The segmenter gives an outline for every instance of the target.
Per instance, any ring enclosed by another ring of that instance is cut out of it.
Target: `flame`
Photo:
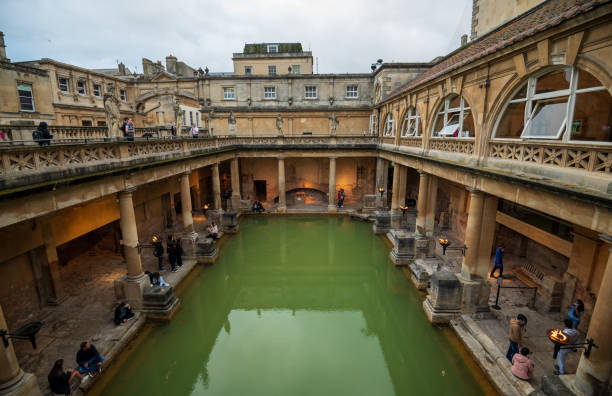
[[[157,236],[153,236],[152,239],[153,242],[157,242],[158,240]]]
[[[445,239],[441,238],[440,237],[439,242],[441,245],[445,245],[449,244],[449,243],[448,239]]]
[[[206,210],[210,209],[209,208],[209,205],[208,204],[204,204],[203,208]]]
[[[552,341],[563,343],[567,342],[567,336],[561,331],[563,330],[556,329],[549,331],[549,336]]]

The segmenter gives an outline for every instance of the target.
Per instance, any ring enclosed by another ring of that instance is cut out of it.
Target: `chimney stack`
[[[465,46],[466,45],[467,45],[468,40],[468,36],[469,35],[465,34],[461,36],[461,47]]]
[[[6,49],[5,51],[6,46],[4,40],[4,33],[0,31],[0,61],[11,61],[7,58],[6,53]]]
[[[126,68],[123,62],[121,62],[120,64],[119,62],[118,68],[119,74],[123,76],[126,75]]]
[[[174,74],[177,74],[177,58],[174,56],[170,55],[166,57],[166,68],[167,72]]]

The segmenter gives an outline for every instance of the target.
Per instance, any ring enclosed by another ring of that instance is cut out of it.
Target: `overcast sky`
[[[245,43],[268,42],[301,42],[305,50],[311,49],[321,73],[370,72],[370,64],[381,57],[385,62],[423,62],[448,53],[459,46],[461,34],[469,34],[472,0],[223,0],[217,1],[199,0],[120,0],[0,0],[0,30],[4,32],[8,57],[13,61],[33,60],[45,57],[88,68],[112,68],[121,60],[132,70],[142,71],[142,57],[165,62],[165,56],[171,53],[194,68],[209,66],[211,72],[232,71],[232,52],[241,52]]]

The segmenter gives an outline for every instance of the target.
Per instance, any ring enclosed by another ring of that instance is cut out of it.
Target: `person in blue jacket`
[[[499,277],[503,277],[503,256],[505,249],[506,248],[502,245],[501,245],[495,250],[494,266],[490,274],[490,277],[494,277],[494,273],[499,269]]]

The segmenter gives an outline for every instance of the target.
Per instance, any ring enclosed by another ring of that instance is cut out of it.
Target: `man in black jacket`
[[[83,374],[88,373],[101,373],[101,367],[104,357],[100,355],[95,346],[86,341],[81,343],[80,349],[77,353],[76,358],[79,368],[79,372]]]

